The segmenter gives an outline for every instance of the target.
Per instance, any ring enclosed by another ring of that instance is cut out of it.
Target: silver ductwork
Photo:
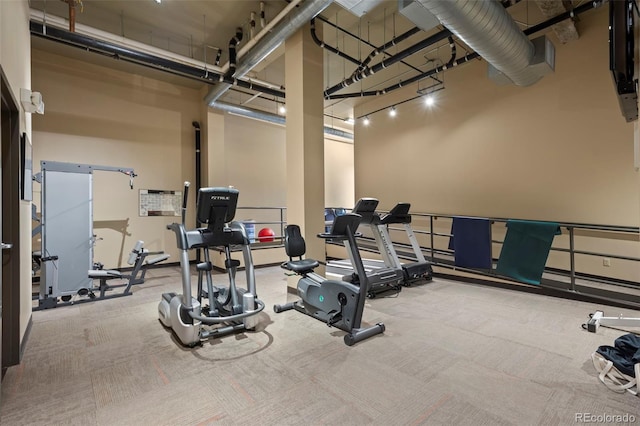
[[[210,104],[210,107],[244,117],[255,119],[276,124],[285,125],[286,121],[285,117],[267,112],[223,102],[219,101],[215,101]],[[353,134],[345,131],[326,126],[324,126],[324,134],[340,137],[353,141]]]
[[[306,0],[300,3],[293,16],[288,19],[284,19],[275,26],[270,34],[262,39],[248,52],[243,57],[239,59],[238,64],[232,77],[236,79],[242,78],[246,74],[269,55],[282,43],[299,29],[331,4],[333,0]],[[219,83],[209,91],[204,100],[210,105],[222,96],[231,86],[229,83]]]
[[[536,51],[536,47],[519,28],[502,4],[496,0],[416,0],[440,21],[444,26],[485,59],[497,72],[489,72],[498,80],[504,76],[518,86],[528,86],[534,84],[545,74],[553,70],[553,45],[545,41],[536,44],[544,51]],[[541,67],[540,58],[544,61]]]

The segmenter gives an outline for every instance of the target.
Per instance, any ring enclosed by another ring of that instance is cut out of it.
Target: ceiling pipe
[[[317,45],[322,48],[343,58],[359,66],[361,65],[361,61],[357,59],[352,57],[345,53],[330,45],[324,43],[324,41],[320,40],[316,33],[315,18],[311,20],[310,27],[310,32],[312,39],[315,43]]]
[[[385,59],[371,68],[368,67],[361,71],[326,90],[325,89],[324,95],[325,99],[329,99],[331,95],[342,89],[347,87],[356,82],[363,79],[420,51],[448,37],[452,34],[451,31],[445,29],[400,52],[395,55]]]
[[[392,39],[386,43],[379,47],[374,48],[371,52],[359,66],[352,74],[353,77],[358,73],[366,69],[373,58],[387,49],[405,40],[415,34],[421,31],[421,29],[417,27],[413,27],[413,28],[398,36]]]
[[[134,61],[138,63],[144,60],[144,55],[148,55],[148,60],[155,63],[157,58],[169,60],[167,67],[173,69],[178,64],[201,70],[197,72],[193,69],[188,72],[189,76],[200,78],[196,74],[202,73],[206,76],[205,81],[210,84],[221,80],[222,74],[220,67],[168,51],[91,27],[77,23],[75,33],[86,36],[93,40],[103,42],[107,45],[112,45],[111,49],[104,53],[118,54],[120,59],[126,60],[126,55],[118,52],[115,48],[122,48],[128,51],[136,53],[135,57],[143,59]],[[247,88],[254,87],[259,88],[263,86],[274,91],[268,94],[284,98],[284,86],[250,77],[243,77],[239,82],[229,77],[226,82]],[[32,9],[30,13],[31,21],[42,24],[44,29],[36,32],[45,34],[33,34],[41,37],[46,36],[47,29],[55,27],[65,27],[66,21],[62,18],[47,14],[45,23],[45,18],[42,12]],[[68,42],[57,38],[43,37],[55,41],[61,42],[78,47],[85,47],[80,40],[81,46],[75,46],[74,42],[70,40]],[[222,51],[218,48],[216,58],[216,64],[218,64]],[[63,39],[67,36],[59,36]]]
[[[333,0],[306,0],[300,4],[294,15],[287,20],[280,21],[273,29],[272,33],[269,37],[265,37],[256,43],[254,47],[247,51],[246,55],[242,55],[240,52],[238,57],[242,59],[238,65],[234,75],[235,79],[243,76],[263,60],[288,38],[331,4]]]
[[[111,33],[81,24],[76,24],[76,33],[87,36],[94,39],[125,48],[182,63],[187,65],[205,69],[217,75],[222,74],[220,67],[201,61],[165,50]],[[46,15],[46,25],[43,12],[31,8],[30,15],[31,21],[45,25],[45,28],[53,27],[64,28],[67,22],[62,18],[52,15]]]
[[[605,0],[594,0],[583,4],[571,10],[554,17],[528,28],[523,31],[525,35],[529,36],[546,29],[566,19],[573,18],[583,13],[601,6]],[[332,95],[325,98],[328,100],[353,98],[360,97],[381,95],[408,85],[443,71],[447,69],[446,65],[432,69],[402,82],[377,91],[369,91],[336,95]],[[459,59],[452,63],[452,68],[480,57],[477,52],[472,52]]]
[[[242,28],[238,27],[236,30],[235,36],[230,39],[229,44],[229,72],[225,73],[225,77],[231,77],[236,69],[236,62],[237,58],[236,53],[236,46],[243,40],[243,35]]]
[[[71,32],[75,32],[75,25],[76,13],[75,4],[77,0],[60,0],[68,4],[69,20],[69,31]]]
[[[237,115],[276,124],[285,125],[286,123],[286,118],[279,115],[266,112],[232,104],[220,101],[217,101],[210,105],[213,108],[228,112]],[[335,136],[341,137],[346,139],[353,140],[353,134],[345,131],[326,126],[324,126],[324,133]]]
[[[332,0],[306,0],[300,4],[294,15],[287,20],[281,20],[278,24],[273,27],[272,33],[268,36],[260,39],[238,64],[233,75],[234,78],[241,78],[271,53],[288,38],[306,23],[308,22],[332,3]],[[213,87],[205,97],[205,102],[210,105],[221,97],[231,86],[227,83],[222,83]],[[294,2],[289,4],[290,7]]]
[[[293,0],[260,31],[256,34],[254,38],[248,42],[238,50],[237,55],[238,59],[242,57],[260,40],[271,33],[276,24],[283,20],[292,10],[296,8],[298,4],[304,0]],[[229,69],[229,62],[221,67],[221,71],[224,75]]]
[[[501,3],[496,0],[417,0],[450,31],[483,57],[486,61],[520,87],[535,84],[543,75],[531,66],[535,52],[534,44],[524,34]]]
[[[250,14],[250,26],[249,24],[250,32],[250,39],[253,39],[255,35],[256,20],[255,19],[255,12],[252,11]]]
[[[127,61],[155,69],[212,84],[224,77],[207,69],[191,65],[133,49],[106,41],[97,39],[77,32],[73,33],[53,26],[45,26],[41,23],[30,20],[30,31],[32,35],[54,41],[85,50],[108,55],[116,59]],[[286,97],[284,91],[277,90],[247,81],[232,79],[227,79],[229,86],[234,85],[282,98]]]
[[[276,90],[285,90],[284,86],[262,80],[257,78],[246,76],[241,80],[253,83],[257,84],[258,85],[270,88]]]
[[[452,37],[449,37],[449,43],[451,50],[451,57],[447,63],[422,73],[411,78],[393,85],[381,90],[373,91],[366,91],[355,93],[333,95],[325,99],[329,100],[353,98],[358,97],[365,97],[382,95],[406,86],[454,67],[479,57],[480,55],[476,53],[469,54],[462,58],[456,60],[457,51],[454,43]]]
[[[320,15],[317,18],[317,19],[338,30],[346,34],[364,44],[372,48],[376,48],[378,47],[364,39],[333,23],[327,19]],[[404,61],[400,61],[402,64],[419,72],[422,70]],[[383,53],[387,53],[385,50]]]

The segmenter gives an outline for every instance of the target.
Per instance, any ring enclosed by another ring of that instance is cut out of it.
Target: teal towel
[[[555,235],[561,234],[559,223],[509,220],[506,225],[508,229],[501,251],[496,269],[497,273],[507,276],[526,283],[539,285],[553,240]]]

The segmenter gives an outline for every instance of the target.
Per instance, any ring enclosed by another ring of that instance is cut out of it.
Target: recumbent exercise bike
[[[299,300],[282,305],[274,305],[274,312],[279,313],[293,309],[324,322],[329,326],[336,327],[347,332],[343,341],[349,346],[385,331],[384,323],[378,323],[370,327],[362,328],[361,321],[368,289],[368,283],[355,237],[355,233],[361,220],[361,215],[349,213],[344,215],[336,217],[329,232],[318,234],[318,237],[335,241],[348,241],[356,272],[360,278],[358,285],[343,281],[329,280],[312,271],[320,264],[317,260],[302,258],[306,251],[306,245],[298,225],[288,225],[285,230],[285,250],[290,260],[283,263],[282,267],[302,276],[297,285]]]

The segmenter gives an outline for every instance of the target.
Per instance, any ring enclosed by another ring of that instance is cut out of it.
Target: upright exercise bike
[[[264,303],[257,298],[254,269],[248,236],[242,223],[232,221],[235,215],[239,190],[228,188],[201,188],[198,193],[197,208],[197,220],[208,227],[191,230],[185,230],[185,217],[189,186],[189,182],[185,182],[182,211],[182,223],[169,224],[166,228],[175,232],[180,255],[183,294],[164,293],[158,307],[159,319],[161,323],[173,331],[183,345],[192,347],[204,339],[237,331],[254,329],[257,324],[256,315],[264,309]],[[229,287],[220,287],[213,285],[211,272],[213,268],[210,258],[209,249],[214,247],[225,252],[225,266],[228,273]],[[188,250],[202,249],[204,254],[204,262],[197,264],[198,278],[198,286],[197,299],[192,297],[190,268]],[[236,287],[235,280],[236,269],[241,263],[231,257],[231,246],[238,246],[242,248],[247,280],[247,290]],[[201,302],[203,295],[208,298],[209,305],[202,307]],[[209,329],[202,328],[204,325],[217,326]],[[203,288],[203,276],[206,283],[206,292]]]
[[[282,263],[282,267],[302,276],[297,285],[299,300],[282,305],[274,305],[274,311],[278,313],[293,309],[324,322],[329,326],[334,326],[349,333],[344,336],[344,342],[349,346],[385,331],[384,323],[379,323],[367,328],[361,328],[361,321],[367,294],[368,283],[355,238],[355,233],[361,221],[361,215],[350,213],[335,218],[329,233],[318,234],[318,237],[335,241],[347,241],[357,274],[360,278],[360,286],[348,282],[335,280],[329,280],[312,271],[320,264],[315,260],[302,258],[306,250],[306,245],[298,225],[288,225],[285,231],[285,249],[290,261]],[[298,260],[293,259],[298,256]]]

